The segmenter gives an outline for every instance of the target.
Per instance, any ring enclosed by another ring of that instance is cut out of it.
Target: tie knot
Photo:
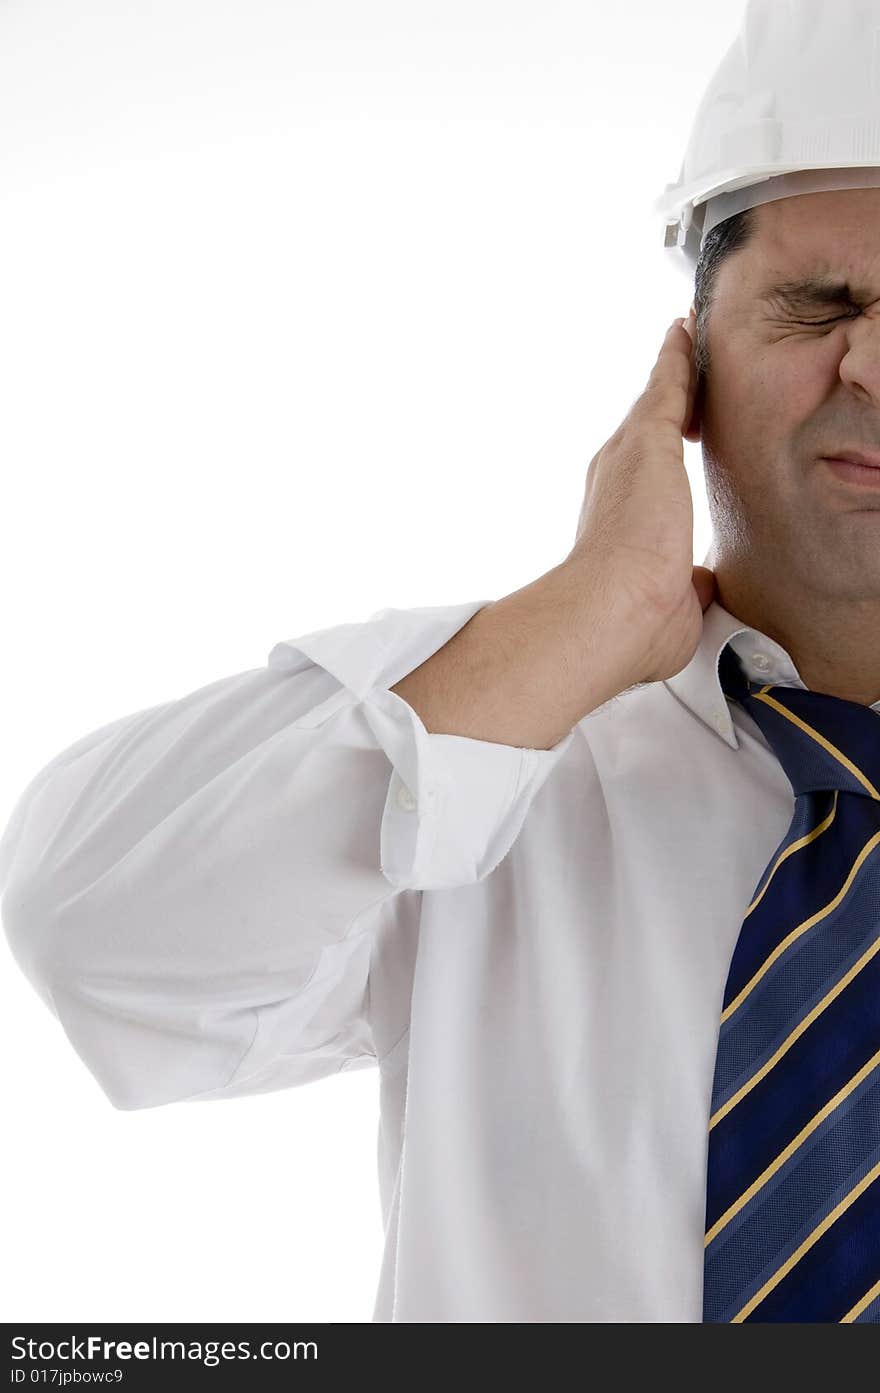
[[[796,795],[810,791],[835,789],[857,793],[880,800],[880,725],[874,708],[824,693],[793,687],[749,681],[734,650],[727,644],[719,658],[719,677],[725,694],[740,703],[757,724],[785,770]]]

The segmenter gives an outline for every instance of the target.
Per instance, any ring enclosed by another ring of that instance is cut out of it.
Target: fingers
[[[714,572],[709,568],[699,565],[694,565],[692,571],[692,582],[700,601],[701,607],[704,612],[717,596],[717,584]]]
[[[699,371],[697,365],[697,340],[696,317],[692,306],[689,315],[683,322],[683,327],[690,340],[689,354],[690,368],[687,402],[682,430],[685,439],[695,443],[701,439],[701,428],[699,419],[694,419],[694,413],[699,382]]]
[[[651,381],[670,382],[687,385],[694,340],[685,325],[689,323],[693,325],[694,321],[677,319],[668,329],[651,373]]]
[[[656,418],[671,422],[683,433],[691,420],[697,385],[694,345],[695,335],[695,320],[692,311],[687,319],[678,318],[668,328],[645,390],[636,403]]]

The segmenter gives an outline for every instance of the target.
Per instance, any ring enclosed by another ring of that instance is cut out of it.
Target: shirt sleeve
[[[427,732],[413,708],[388,689],[446,643],[487,601],[418,609],[380,611],[364,622],[338,625],[274,645],[265,666],[215,681],[185,696],[112,721],[64,750],[39,772],[18,798],[0,841],[0,913],[13,956],[115,1108],[143,1108],[185,1099],[213,1099],[291,1086],[381,1058],[382,1042],[370,1012],[370,963],[384,923],[417,925],[420,891],[473,883],[491,872],[515,840],[535,793],[572,739],[572,730],[549,752]]]

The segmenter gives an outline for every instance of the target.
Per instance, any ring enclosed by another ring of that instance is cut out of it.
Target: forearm
[[[445,645],[391,688],[416,711],[429,733],[444,733],[535,749],[551,749],[584,716],[639,680],[639,638],[632,623],[612,604],[598,573],[564,562],[527,585],[478,611]]]

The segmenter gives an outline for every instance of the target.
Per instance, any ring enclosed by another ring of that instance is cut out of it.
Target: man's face
[[[709,505],[715,533],[715,560],[752,578],[782,573],[795,589],[832,598],[880,598],[880,490],[843,484],[820,458],[846,448],[880,451],[880,188],[838,190],[790,197],[756,207],[756,230],[749,244],[722,263],[707,328],[708,370],[700,382],[694,416],[702,442]],[[772,287],[809,278],[848,286],[852,300],[790,303]]]

